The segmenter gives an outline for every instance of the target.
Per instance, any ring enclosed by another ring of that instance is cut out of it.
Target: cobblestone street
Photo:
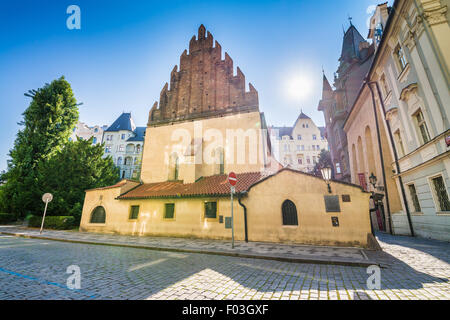
[[[0,299],[245,299],[334,299],[346,300],[367,299],[450,299],[450,244],[444,242],[379,235],[379,241],[385,252],[382,259],[385,267],[381,269],[381,290],[368,290],[366,286],[368,275],[365,268],[361,267],[293,263],[192,253],[180,253],[108,246],[58,242],[49,240],[29,239],[2,235],[0,239]],[[81,272],[81,290],[69,290],[66,284],[69,275],[66,271],[70,265],[79,265]]]

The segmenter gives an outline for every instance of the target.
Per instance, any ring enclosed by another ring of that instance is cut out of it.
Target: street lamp
[[[331,195],[332,192],[330,184],[331,176],[331,169],[328,165],[327,167],[323,167],[321,170],[321,173],[323,178],[327,184],[328,186],[328,191]]]
[[[375,191],[377,181],[377,177],[375,176],[373,172],[372,171],[370,178],[369,176],[370,185],[371,183]]]

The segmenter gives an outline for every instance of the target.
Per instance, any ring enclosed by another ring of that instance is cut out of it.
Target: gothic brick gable
[[[189,44],[189,53],[185,49],[180,58],[180,67],[174,66],[170,76],[170,86],[167,82],[161,91],[159,105],[156,101],[150,112],[148,126],[155,126],[173,122],[183,121],[200,118],[205,118],[250,111],[259,111],[258,93],[250,82],[248,93],[245,89],[245,76],[237,66],[237,74],[233,75],[233,61],[227,53],[222,61],[222,49],[219,43],[215,40],[215,46],[212,34],[206,30],[202,24],[198,30],[198,36],[193,36]]]

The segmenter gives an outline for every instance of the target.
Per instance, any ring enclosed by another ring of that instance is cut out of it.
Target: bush
[[[14,214],[6,213],[0,213],[0,224],[3,224],[13,222],[17,220],[15,215]]]
[[[50,229],[65,230],[73,228],[75,225],[75,218],[71,216],[46,216],[44,224],[44,228]],[[40,228],[41,226],[42,221],[42,217],[38,216],[32,216],[29,220],[29,227],[36,227]]]

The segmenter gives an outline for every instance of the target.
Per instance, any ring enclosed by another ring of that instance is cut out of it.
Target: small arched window
[[[117,160],[117,165],[122,165],[122,157],[119,157]]]
[[[169,181],[174,181],[178,180],[179,170],[179,159],[177,154],[175,153],[174,153],[170,156],[169,163]]]
[[[288,226],[296,226],[298,225],[298,221],[297,212],[295,204],[291,201],[287,200],[283,202],[282,207],[282,211],[283,225]]]
[[[106,214],[105,210],[103,206],[98,206],[93,210],[91,214],[90,223],[97,223],[101,224],[105,223],[106,218]]]

